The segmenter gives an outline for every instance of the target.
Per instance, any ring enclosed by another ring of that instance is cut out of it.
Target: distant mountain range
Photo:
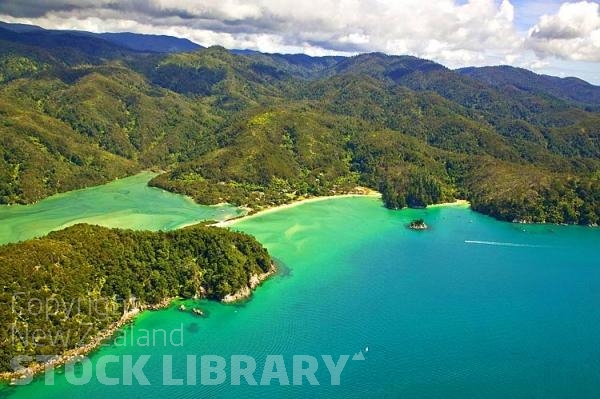
[[[584,105],[598,106],[600,103],[600,88],[578,78],[571,77],[563,78],[545,75],[539,75],[525,69],[508,66],[496,66],[494,67],[482,67],[478,68],[470,67],[457,70],[460,74],[468,76],[496,88],[507,88],[512,87],[527,92],[541,94],[541,95],[548,94],[564,100],[571,101]]]
[[[381,191],[387,207],[422,206],[461,197],[470,200],[474,209],[504,220],[590,224],[600,221],[600,88],[575,78],[560,79],[506,66],[451,70],[434,62],[409,56],[391,56],[380,53],[363,54],[353,57],[312,57],[305,55],[266,54],[247,50],[228,50],[221,47],[203,48],[184,39],[126,33],[110,34],[50,30],[22,25],[0,25],[0,203],[29,203],[58,192],[100,183],[147,168],[167,170],[150,184],[190,195],[202,203],[228,202],[257,208],[290,201],[299,196],[347,192],[361,184]]]
[[[133,33],[126,32],[120,33],[95,33],[80,31],[71,31],[47,30],[35,25],[15,24],[0,22],[0,28],[2,28],[17,33],[32,34],[32,37],[40,37],[40,34],[47,35],[56,35],[58,40],[65,35],[82,35],[100,38],[112,43],[135,51],[165,53],[193,51],[203,48],[203,47],[187,39],[178,38],[170,36]]]

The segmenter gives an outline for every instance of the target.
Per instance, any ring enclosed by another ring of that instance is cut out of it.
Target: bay
[[[95,378],[80,387],[68,383],[62,370],[56,376],[54,385],[48,387],[41,377],[25,387],[3,387],[0,394],[16,398],[96,398],[119,397],[161,398],[316,397],[345,398],[383,397],[422,398],[591,398],[600,396],[600,282],[598,254],[600,230],[588,228],[500,223],[461,206],[397,211],[388,210],[375,198],[341,198],[307,204],[243,220],[232,227],[252,234],[267,247],[280,266],[280,273],[259,287],[250,301],[234,306],[205,301],[187,301],[186,305],[202,307],[208,317],[202,318],[177,310],[177,305],[161,311],[144,313],[125,331],[130,337],[125,346],[110,344],[90,356],[94,367],[104,355],[152,356],[143,369],[151,386],[103,386]],[[253,356],[258,363],[256,378],[259,382],[267,354],[283,355],[291,381],[292,356],[351,355],[362,351],[365,361],[348,361],[338,386],[330,386],[329,373],[321,361],[316,376],[321,385],[280,386],[275,379],[270,386],[231,385],[229,380],[217,386],[163,386],[163,355],[173,356],[174,378],[186,377],[186,355]],[[135,342],[148,331],[164,330],[168,333],[183,330],[183,346],[155,342],[150,348]],[[413,231],[405,228],[412,219],[423,217],[431,230]],[[122,372],[122,363],[109,364],[106,374],[118,378]]]
[[[243,211],[230,205],[202,206],[197,204],[190,198],[170,193],[157,188],[149,187],[146,183],[157,174],[150,172],[143,172],[137,175],[117,180],[104,185],[58,194],[31,205],[0,206],[0,244],[25,240],[44,235],[53,230],[59,230],[77,223],[86,223],[118,228],[128,228],[142,230],[170,230],[205,220],[222,220],[241,215]]]

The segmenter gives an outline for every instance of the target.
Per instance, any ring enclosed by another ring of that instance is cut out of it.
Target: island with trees
[[[427,230],[429,227],[425,222],[423,219],[417,219],[412,221],[411,221],[408,226],[410,229],[415,230]]]

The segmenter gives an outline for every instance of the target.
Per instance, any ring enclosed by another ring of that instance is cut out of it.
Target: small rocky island
[[[418,219],[411,221],[411,222],[408,227],[411,229],[416,230],[427,230],[428,228],[427,224],[425,223],[423,219]]]

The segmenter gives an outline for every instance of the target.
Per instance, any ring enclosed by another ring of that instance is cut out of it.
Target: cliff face
[[[227,295],[223,298],[221,300],[222,303],[231,303],[246,299],[252,295],[252,291],[257,287],[265,280],[276,272],[276,267],[272,262],[270,271],[260,274],[255,274],[251,275],[248,282],[248,286],[242,288],[236,292],[232,294]]]

